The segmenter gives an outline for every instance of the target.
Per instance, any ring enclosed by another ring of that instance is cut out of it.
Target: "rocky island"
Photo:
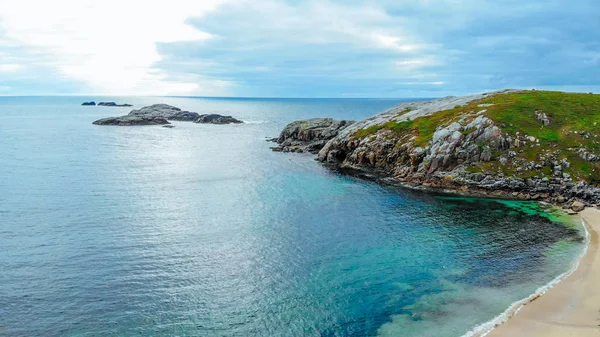
[[[91,101],[87,102],[84,102],[80,105],[85,106],[98,106],[117,107],[130,107],[134,105],[128,104],[118,104],[114,102],[100,102],[97,104],[96,105],[95,101]]]
[[[115,107],[130,107],[134,105],[128,104],[118,104],[114,102],[100,102],[96,105],[100,106]]]
[[[179,108],[165,104],[155,104],[153,105],[144,107],[139,109],[133,110],[127,115],[116,117],[110,117],[97,120],[92,123],[96,125],[117,125],[121,126],[142,125],[159,125],[170,124],[169,120],[180,121],[188,121],[196,123],[225,124],[235,123],[238,124],[244,122],[229,116],[224,116],[216,114],[199,114],[195,112],[184,111]]]
[[[403,103],[382,113],[345,127],[318,152],[318,160],[342,171],[376,179],[418,187],[460,192],[470,194],[544,201],[569,207],[575,211],[600,202],[600,128],[600,95],[541,91],[506,90],[497,92],[461,97],[448,97],[431,101]]]

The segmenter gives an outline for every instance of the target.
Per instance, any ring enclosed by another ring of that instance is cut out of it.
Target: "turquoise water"
[[[360,119],[397,104],[400,100],[323,100],[65,97],[63,98],[0,98],[0,336],[457,336],[503,312],[512,302],[521,299],[566,270],[583,247],[580,233],[554,221],[531,204],[505,203],[476,199],[446,198],[426,193],[387,187],[339,175],[320,166],[310,155],[272,153],[265,138],[275,136],[286,123],[296,119],[323,116]],[[242,125],[218,126],[176,122],[174,130],[157,127],[103,127],[90,124],[97,118],[128,113],[128,108],[80,107],[81,102],[93,99],[132,103],[138,106],[163,102],[201,113],[231,114],[248,122]]]

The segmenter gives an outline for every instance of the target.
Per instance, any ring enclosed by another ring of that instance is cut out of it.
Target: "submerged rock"
[[[355,121],[345,120],[335,120],[331,118],[315,118],[311,119],[296,121],[289,124],[284,128],[278,138],[272,139],[277,142],[279,146],[270,148],[274,151],[289,152],[306,152],[317,153],[325,145],[327,141],[337,136],[340,131],[351,125]]]
[[[231,116],[225,116],[217,114],[202,114],[204,115],[199,115],[194,121],[194,123],[213,124],[239,124],[244,122],[233,117]]]
[[[89,101],[91,102],[84,102],[80,105],[85,106],[96,106],[96,103],[93,101]]]

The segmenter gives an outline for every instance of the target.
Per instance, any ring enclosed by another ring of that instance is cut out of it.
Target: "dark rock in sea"
[[[96,106],[96,103],[93,101],[89,101],[91,102],[84,102],[80,105],[85,106]]]
[[[130,107],[133,105],[129,104],[118,104],[114,102],[100,102],[99,101],[98,106],[117,107]]]
[[[194,121],[194,123],[213,124],[232,124],[230,123],[239,124],[244,122],[233,117],[231,116],[225,116],[217,114],[202,114],[204,115],[199,115]]]
[[[335,120],[331,118],[312,118],[314,119],[302,120],[293,122],[287,125],[281,133],[279,137],[272,139],[280,145],[272,148],[273,151],[290,152],[307,152],[316,153],[331,139],[338,135],[338,133],[350,125],[355,121],[345,120]]]
[[[167,125],[163,125],[162,127],[167,128],[174,128],[175,126],[176,125],[168,124]]]
[[[167,120],[161,117],[145,116],[135,116],[125,115],[127,116],[115,117],[110,117],[97,120],[92,123],[98,125],[112,125],[123,126],[146,125],[159,125],[170,124]]]
[[[98,125],[146,125],[169,124],[161,121],[173,120],[178,121],[192,121],[196,123],[210,123],[217,124],[244,123],[230,116],[212,115],[200,115],[195,112],[184,111],[179,108],[165,104],[156,104],[133,110],[127,115],[118,117],[105,118],[92,123]]]
[[[154,104],[154,105],[143,107],[136,110],[132,110],[128,115],[143,116],[161,117],[168,120],[185,121],[193,121],[200,115],[194,112],[183,111],[179,108],[170,105],[164,104]]]

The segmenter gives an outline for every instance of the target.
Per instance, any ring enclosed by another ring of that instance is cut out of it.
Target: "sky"
[[[158,1],[121,0],[0,0],[0,95],[154,95],[264,97],[437,97],[481,92],[507,88],[530,88],[600,93],[600,0],[373,0],[369,1],[233,0],[180,0]]]

